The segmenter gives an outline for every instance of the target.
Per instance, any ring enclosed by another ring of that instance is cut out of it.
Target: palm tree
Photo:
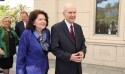
[[[15,22],[21,21],[20,20],[20,14],[23,10],[24,11],[30,12],[31,10],[31,8],[26,6],[26,5],[19,4],[17,7],[12,8],[10,14],[15,20]],[[12,11],[13,11],[13,12],[12,13]]]
[[[2,18],[6,15],[4,14],[7,14],[7,12],[10,8],[9,5],[3,6],[5,5],[0,5],[0,18]]]

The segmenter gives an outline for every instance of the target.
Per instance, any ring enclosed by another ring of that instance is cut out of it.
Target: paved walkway
[[[125,74],[125,69],[121,68],[116,68],[104,66],[95,65],[89,64],[82,64],[83,70],[83,74]],[[55,60],[49,60],[50,66],[50,68],[48,74],[54,74],[55,64]],[[10,69],[10,74],[16,74],[16,64],[14,61],[14,65],[12,69]]]

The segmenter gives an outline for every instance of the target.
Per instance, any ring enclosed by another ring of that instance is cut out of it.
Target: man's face
[[[76,18],[76,8],[74,7],[71,7],[67,8],[64,12],[64,16],[68,23],[69,22],[70,24],[74,23],[74,22]]]
[[[21,17],[22,21],[26,22],[30,19],[29,18],[26,13],[22,13],[24,14],[21,14]]]

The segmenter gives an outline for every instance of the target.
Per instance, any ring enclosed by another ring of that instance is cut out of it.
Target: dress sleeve
[[[16,45],[19,40],[19,38],[15,30],[12,29],[12,32],[14,35],[16,43]]]
[[[0,47],[1,47],[2,35],[2,30],[0,26]]]
[[[27,47],[28,47],[27,42],[27,33],[24,32],[21,37],[20,40],[19,44],[17,57],[16,70],[16,74],[26,74],[25,72],[26,70],[26,66],[25,68],[26,64],[25,59],[26,61],[25,57],[26,59]]]
[[[0,48],[2,46],[2,42],[3,34],[2,27],[0,27]]]

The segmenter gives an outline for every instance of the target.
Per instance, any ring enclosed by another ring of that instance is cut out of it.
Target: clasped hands
[[[82,62],[84,55],[85,54],[81,51],[78,52],[73,54],[72,54],[70,58],[70,61],[78,62]]]

